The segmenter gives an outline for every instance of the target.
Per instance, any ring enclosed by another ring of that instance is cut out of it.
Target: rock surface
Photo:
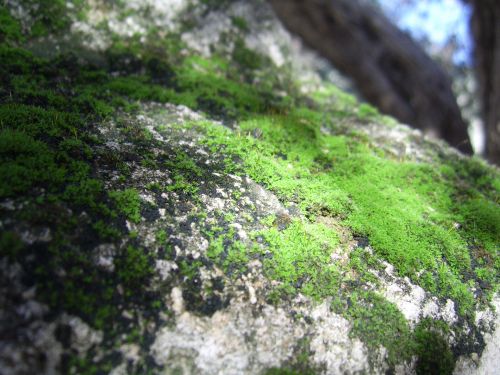
[[[266,4],[260,1],[158,1],[113,3],[100,1],[57,3],[8,0],[1,10],[0,124],[0,374],[115,374],[309,374],[416,374],[494,374],[499,351],[498,253],[500,222],[498,170],[478,160],[471,159],[396,122],[337,88],[337,74],[285,32]]]

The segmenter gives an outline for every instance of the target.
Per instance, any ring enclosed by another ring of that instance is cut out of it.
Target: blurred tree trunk
[[[500,165],[500,0],[467,0],[471,3],[473,10],[471,21],[471,27],[474,40],[474,54],[476,74],[478,78],[480,93],[482,104],[482,115],[485,126],[486,138],[486,149],[485,151],[487,159],[493,163]]]
[[[472,150],[465,123],[462,118],[451,88],[451,82],[442,68],[427,55],[419,45],[395,26],[375,8],[367,4],[352,0],[269,0],[275,11],[287,28],[301,37],[307,45],[315,49],[332,62],[334,66],[354,80],[358,89],[366,99],[388,114],[423,131],[444,139],[464,153],[471,154]]]

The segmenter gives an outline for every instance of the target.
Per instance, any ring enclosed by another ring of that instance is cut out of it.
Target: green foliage
[[[141,199],[136,189],[130,188],[129,189],[112,191],[108,193],[110,197],[114,200],[119,211],[123,214],[131,221],[135,223],[139,223],[141,219],[140,209],[141,203]]]
[[[18,21],[12,17],[8,9],[3,6],[0,6],[0,43],[9,42],[19,42],[23,41],[24,37],[23,38],[21,27]]]
[[[415,328],[416,351],[418,358],[416,366],[416,373],[419,375],[447,375],[452,374],[455,366],[455,361],[454,356],[444,336],[446,329],[440,322],[434,322],[430,320],[424,320]]]
[[[361,338],[366,344],[370,350],[377,350],[381,345],[387,349],[388,353],[388,363],[392,366],[407,360],[411,357],[413,350],[412,334],[405,318],[396,306],[389,302],[384,298],[372,292],[354,292],[349,295],[338,298],[333,302],[332,306],[337,313],[340,313],[347,317],[353,324],[351,334]]]
[[[61,187],[65,177],[66,171],[58,166],[55,161],[54,154],[49,149],[45,143],[36,140],[25,133],[15,130],[5,129],[0,131],[0,198],[11,197],[20,194],[25,194],[35,187],[44,187],[52,191]]]
[[[339,288],[340,275],[337,267],[330,262],[330,254],[338,242],[338,238],[334,232],[329,230],[320,224],[308,225],[296,220],[290,223],[289,227],[281,231],[276,228],[272,228],[259,232],[269,246],[272,257],[264,260],[264,270],[268,276],[285,284],[291,288],[287,289],[295,294],[295,288],[305,294],[316,298],[320,298],[336,294]]]
[[[9,231],[4,231],[0,233],[0,255],[8,257],[12,259],[16,259],[20,254],[25,247],[16,233]]]
[[[133,296],[136,292],[136,290],[146,284],[153,273],[153,269],[150,263],[149,257],[144,249],[137,248],[129,245],[125,250],[122,256],[116,261],[116,272],[119,279],[127,289],[126,292],[128,296]]]
[[[391,160],[373,151],[364,139],[358,140],[341,135],[331,136],[319,133],[322,122],[321,115],[313,111],[297,109],[285,116],[258,117],[240,124],[240,132],[235,135],[205,123],[199,126],[207,133],[206,142],[209,147],[243,161],[243,170],[258,182],[263,183],[283,200],[297,203],[313,222],[317,215],[334,216],[356,233],[368,238],[377,255],[393,264],[400,275],[407,276],[437,295],[453,299],[458,303],[461,314],[468,314],[473,310],[474,300],[469,287],[471,260],[470,242],[472,237],[481,246],[491,249],[498,241],[496,227],[499,205],[479,191],[475,191],[476,200],[469,200],[472,188],[465,191],[459,188],[460,173],[444,164],[441,170],[424,163]],[[293,259],[294,249],[302,246],[300,236],[292,238],[292,243],[287,248]],[[289,271],[283,274],[275,273],[278,278],[291,282],[298,277]],[[275,241],[284,234],[275,233],[269,238]],[[463,229],[456,229],[456,222],[465,224]],[[484,260],[484,265],[491,269],[492,263]],[[485,176],[485,183],[495,177]],[[475,222],[465,220],[467,216]]]

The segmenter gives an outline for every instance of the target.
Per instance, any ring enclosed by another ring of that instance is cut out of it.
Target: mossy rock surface
[[[477,158],[468,158],[384,116],[317,76],[310,83],[298,78],[291,61],[279,64],[251,36],[263,31],[262,20],[279,29],[264,3],[204,1],[178,8],[175,17],[153,0],[148,7],[108,2],[41,2],[37,13],[31,0],[0,8],[0,272],[0,372],[17,374],[34,373],[114,374],[227,373],[297,374],[332,373],[461,373],[484,370],[495,353],[498,299],[500,226],[500,173]],[[209,56],[191,41],[202,29],[217,33]]]

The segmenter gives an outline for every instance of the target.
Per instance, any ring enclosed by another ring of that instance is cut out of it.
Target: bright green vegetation
[[[205,142],[214,149],[227,155],[227,172],[246,173],[275,192],[285,205],[297,204],[308,219],[304,222],[292,219],[284,228],[274,227],[276,218],[270,217],[262,222],[269,228],[254,234],[263,238],[270,254],[262,260],[267,277],[283,282],[269,295],[270,301],[277,302],[298,291],[317,298],[341,294],[341,301],[350,300],[351,306],[333,306],[337,311],[354,323],[353,333],[374,349],[382,345],[388,350],[389,363],[394,364],[419,352],[418,373],[423,373],[433,366],[439,369],[438,373],[450,373],[454,360],[443,333],[436,333],[435,328],[421,327],[412,332],[403,316],[396,307],[377,295],[360,290],[360,286],[378,282],[368,270],[380,267],[377,258],[389,261],[401,276],[407,276],[433,294],[454,300],[462,317],[472,318],[475,301],[470,287],[481,287],[488,297],[498,288],[498,254],[500,211],[498,205],[498,175],[484,167],[480,169],[478,161],[446,161],[437,167],[422,163],[394,160],[373,149],[368,140],[344,135],[327,135],[319,132],[323,118],[312,110],[291,110],[286,116],[264,116],[242,122],[238,131],[233,132],[205,123],[196,126],[207,134]],[[334,228],[329,228],[316,219],[322,216],[331,217],[359,236],[366,237],[376,253],[370,257],[358,249],[351,253],[348,266],[354,273],[331,261],[329,256],[339,243]],[[423,342],[437,344],[442,350],[440,356],[432,356]],[[481,183],[474,186],[472,176],[479,174]],[[242,160],[243,166],[230,162],[235,159]]]
[[[405,318],[395,305],[391,304],[383,298],[372,292],[352,292],[351,294],[338,297],[334,300],[332,306],[335,311],[343,315],[353,323],[352,335],[361,337],[371,351],[374,351],[382,345],[388,350],[388,364],[393,365],[399,363],[403,360],[408,360],[413,354],[412,346],[414,342],[412,338],[412,333]]]
[[[236,241],[230,241],[234,234],[230,232],[224,235],[220,235],[217,239],[211,241],[207,254],[208,258],[212,260],[223,268],[228,275],[235,274],[238,276],[246,271],[246,266],[249,260],[248,248],[243,243]]]
[[[165,161],[164,165],[168,170],[173,172],[173,183],[167,186],[165,190],[172,191],[178,191],[183,192],[196,200],[199,188],[198,183],[203,174],[202,169],[187,155],[183,151],[178,151],[173,159]]]
[[[304,293],[318,298],[335,295],[339,288],[340,282],[338,267],[330,261],[330,256],[338,242],[336,234],[321,224],[317,225],[307,224],[295,220],[285,229],[280,231],[276,227],[260,232],[269,247],[265,249],[271,252],[272,258],[264,260],[264,266],[269,276],[284,283],[281,291],[295,292],[295,288],[299,289]]]
[[[485,168],[481,171],[483,184],[479,189],[462,180],[476,168],[476,161],[462,161],[462,170],[456,170],[453,165],[446,164],[436,167],[423,163],[393,160],[372,149],[369,142],[343,135],[331,136],[320,133],[321,117],[315,112],[304,109],[293,110],[286,116],[265,116],[242,122],[238,134],[205,123],[199,126],[207,132],[206,143],[231,157],[237,156],[243,160],[243,170],[253,178],[278,194],[285,204],[292,202],[298,204],[315,227],[315,216],[330,216],[338,219],[356,234],[366,236],[378,256],[392,263],[400,275],[409,277],[436,295],[452,299],[458,303],[459,312],[464,315],[472,313],[474,298],[469,288],[479,281],[470,271],[478,262],[482,265],[479,273],[483,279],[492,280],[492,274],[499,271],[496,251],[500,233],[496,227],[500,221],[500,209],[494,199],[499,178]],[[280,251],[275,251],[271,275],[281,280],[285,275],[293,277]],[[302,237],[295,236],[286,249],[303,248]],[[283,242],[277,242],[275,232],[269,241],[269,245],[283,249]],[[491,291],[497,290],[496,282],[489,286]],[[461,228],[455,228],[455,223],[461,223]],[[323,262],[320,267],[330,267]],[[227,163],[232,172],[233,164]],[[278,235],[286,237],[286,231]],[[259,134],[257,139],[251,134]]]
[[[109,196],[114,199],[120,212],[124,214],[128,219],[135,223],[139,223],[141,218],[140,211],[140,207],[141,201],[138,193],[135,189],[132,188],[121,191],[113,191],[109,192]]]

